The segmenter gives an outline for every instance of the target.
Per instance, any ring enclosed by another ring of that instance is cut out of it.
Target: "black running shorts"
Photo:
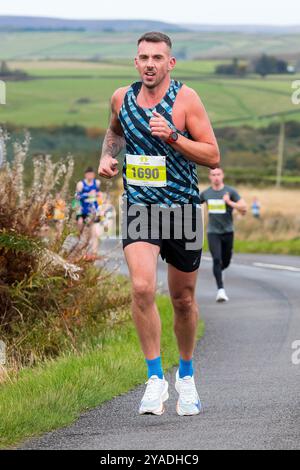
[[[179,208],[174,211],[169,208],[159,208],[159,215],[155,211],[153,215],[152,208],[156,205],[143,206],[133,205],[125,202],[123,206],[122,225],[122,231],[123,249],[130,244],[142,241],[154,244],[160,247],[160,254],[163,260],[172,265],[179,270],[185,272],[192,272],[198,269],[200,265],[202,251],[203,233],[202,218],[201,207],[190,204],[185,204],[185,210]],[[124,217],[124,209],[128,211]],[[150,230],[154,230],[153,234]]]
[[[88,214],[80,214],[76,215],[76,221],[77,221],[82,218],[84,223],[86,223],[86,222],[90,215]],[[101,221],[99,216],[97,216],[93,221],[93,223],[100,223],[100,221]]]

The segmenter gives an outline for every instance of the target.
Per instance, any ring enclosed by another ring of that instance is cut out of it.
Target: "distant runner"
[[[259,219],[260,217],[261,205],[257,197],[254,197],[253,200],[251,207],[253,217]]]
[[[223,302],[229,300],[224,288],[224,281],[223,272],[229,265],[232,257],[234,238],[234,233],[233,218],[232,214],[234,209],[243,215],[246,215],[247,207],[245,202],[234,188],[224,184],[224,174],[222,168],[216,168],[209,171],[209,178],[211,182],[211,186],[201,193],[200,198],[200,203],[206,203],[208,208],[208,214],[209,218],[207,230],[207,236],[209,247],[213,260],[213,271],[216,281],[218,289],[216,299],[217,302]]]
[[[99,239],[101,234],[100,221],[100,209],[98,200],[100,195],[100,181],[95,178],[95,173],[92,167],[88,167],[85,172],[84,179],[77,183],[76,192],[76,198],[80,203],[77,208],[77,212],[76,216],[77,224],[80,235],[81,235],[86,224],[88,224],[90,229],[89,238],[89,251],[86,257],[89,260],[93,260],[98,254]]]

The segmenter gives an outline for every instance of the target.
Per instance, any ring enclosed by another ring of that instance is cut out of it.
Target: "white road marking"
[[[282,265],[272,264],[262,263],[256,262],[251,264],[253,264],[253,266],[258,267],[267,268],[271,269],[284,270],[296,272],[300,272],[300,268],[295,267],[291,266]]]
[[[294,267],[295,266],[284,265],[272,264],[266,263],[254,262],[253,261],[252,266],[257,267],[270,269],[281,270],[289,271],[294,272],[300,272],[300,268]],[[212,258],[207,256],[203,256],[202,259],[206,261],[212,261]],[[242,263],[238,263],[233,260],[233,265],[238,266],[246,266]],[[249,266],[250,265],[246,264],[247,265]]]

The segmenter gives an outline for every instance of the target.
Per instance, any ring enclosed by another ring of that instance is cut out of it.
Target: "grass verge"
[[[269,241],[243,240],[235,239],[234,246],[234,251],[237,253],[251,253],[272,254],[276,254],[291,255],[300,256],[300,238],[296,238],[289,240],[273,241]],[[203,246],[204,251],[208,251],[208,246],[206,238]]]
[[[235,240],[235,252],[246,253],[257,253],[278,254],[293,255],[300,256],[300,237],[295,239],[278,241],[259,241]]]
[[[138,339],[132,322],[116,327],[104,335],[96,347],[81,354],[69,354],[50,361],[31,369],[24,369],[16,382],[0,386],[0,448],[6,448],[22,441],[27,438],[70,424],[83,412],[128,391],[145,380],[145,366]],[[162,336],[162,352],[163,362],[165,370],[178,363],[178,353],[173,328],[173,320],[172,307],[168,296],[157,296],[157,302],[161,315],[163,331]],[[198,338],[202,337],[204,330],[203,323],[199,322]]]

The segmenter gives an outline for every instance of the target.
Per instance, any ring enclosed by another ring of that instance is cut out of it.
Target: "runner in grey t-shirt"
[[[209,217],[207,231],[207,235],[209,247],[213,260],[213,270],[218,289],[216,300],[222,302],[229,300],[225,292],[222,271],[228,267],[230,263],[232,255],[234,235],[233,217],[232,214],[234,209],[238,210],[241,214],[245,214],[247,209],[245,202],[234,188],[224,184],[224,174],[222,169],[219,168],[210,170],[209,177],[212,185],[200,194],[200,202],[207,204]]]

